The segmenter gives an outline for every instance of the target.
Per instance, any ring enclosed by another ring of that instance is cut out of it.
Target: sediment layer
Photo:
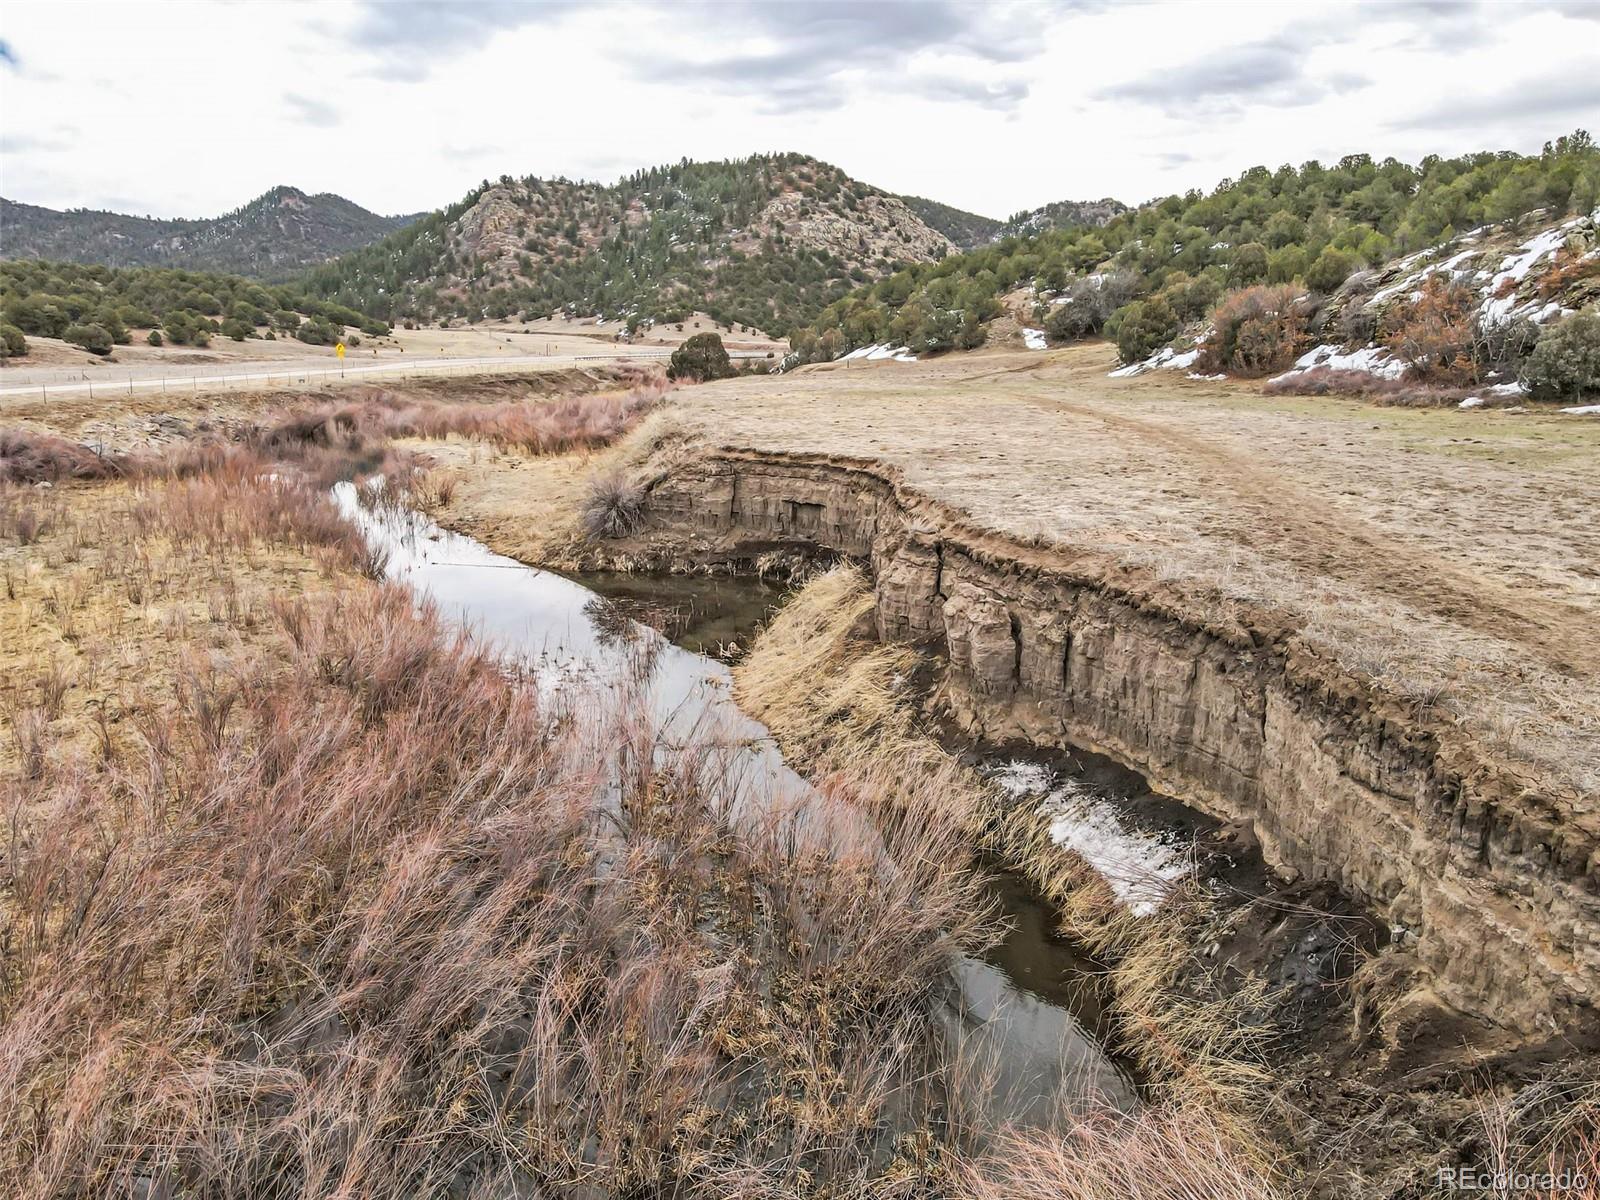
[[[724,451],[678,460],[646,481],[643,529],[628,544],[629,553],[708,562],[750,560],[772,550],[820,550],[858,558],[872,569],[879,636],[922,645],[948,660],[945,693],[953,713],[974,735],[1103,752],[1144,773],[1154,786],[1222,819],[1249,824],[1271,866],[1285,874],[1332,882],[1401,931],[1444,1003],[1532,1035],[1592,1023],[1600,973],[1600,836],[1561,799],[1486,757],[1465,734],[1348,673],[1303,643],[1282,619],[1226,620],[1147,582],[1112,577],[1098,565],[1075,566],[1071,555],[995,536],[904,484],[893,469],[869,461]]]

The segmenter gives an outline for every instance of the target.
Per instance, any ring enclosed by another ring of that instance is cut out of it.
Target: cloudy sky
[[[215,216],[280,183],[337,192],[379,212],[412,212],[451,203],[480,180],[509,173],[611,180],[640,166],[785,149],[812,153],[871,183],[1000,217],[1056,199],[1112,196],[1132,202],[1214,183],[1253,165],[1333,159],[1356,150],[1408,159],[1483,149],[1530,151],[1575,126],[1600,127],[1600,0],[1362,0],[1350,4],[1110,3],[1105,0],[678,0],[668,5],[599,0],[156,0],[8,0],[0,10],[0,195],[49,207],[90,206],[166,216]]]

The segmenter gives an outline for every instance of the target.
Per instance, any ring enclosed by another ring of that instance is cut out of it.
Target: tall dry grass
[[[1065,1135],[1053,1136],[1017,1131],[963,1169],[963,1184],[971,1200],[1015,1200],[1024,1196],[1060,1200],[1105,1200],[1148,1197],[1163,1200],[1285,1200],[1293,1193],[1264,1175],[1252,1157],[1242,1154],[1231,1133],[1201,1106],[1157,1107],[1132,1117],[1101,1116],[1078,1120]]]
[[[324,485],[394,469],[388,442],[394,438],[463,436],[537,455],[597,449],[613,443],[659,405],[667,389],[664,379],[645,378],[626,391],[486,402],[382,390],[354,399],[303,398],[262,421],[236,430],[230,439],[213,433],[160,451],[102,453],[50,432],[24,427],[0,428],[0,485],[133,477],[168,477],[207,473],[232,454],[245,449],[266,460],[301,464]]]
[[[24,826],[7,862],[12,938],[0,987],[0,1174],[17,1197],[151,1189],[202,1195],[412,1195],[536,1186],[546,1195],[616,1195],[657,1188],[693,1194],[794,1195],[825,1179],[847,1189],[889,1170],[912,1171],[895,1138],[945,1122],[963,1103],[925,997],[953,951],[982,937],[982,907],[968,878],[943,866],[952,847],[908,824],[888,841],[899,870],[886,879],[870,854],[819,852],[796,834],[792,812],[739,819],[692,761],[661,758],[645,725],[593,729],[555,716],[396,590],[375,590],[316,606],[285,600],[277,615],[292,649],[288,663],[192,663],[173,705],[145,727],[143,751],[96,772],[75,764],[7,785],[13,815],[51,799],[51,815]]]
[[[325,401],[292,410],[258,431],[255,439],[270,449],[414,437],[424,438],[467,437],[537,455],[597,449],[617,440],[659,404],[667,388],[663,380],[648,380],[625,392],[592,394],[491,403],[441,401],[434,398],[384,391],[357,401]]]
[[[869,582],[858,569],[843,565],[809,582],[780,612],[736,671],[737,693],[745,707],[775,731],[788,754],[813,770],[854,771],[874,762],[893,761],[899,770],[884,803],[925,803],[930,793],[975,846],[980,844],[1025,876],[1061,913],[1062,930],[1108,967],[1112,1013],[1122,1048],[1134,1056],[1169,1113],[1145,1126],[1094,1126],[1089,1143],[1126,1135],[1142,1157],[1161,1152],[1161,1132],[1203,1126],[1228,1147],[1229,1162],[1247,1165],[1263,1194],[1278,1185],[1278,1156],[1256,1132],[1255,1116],[1271,1080],[1262,1059],[1258,1013],[1263,997],[1259,988],[1236,988],[1225,994],[1196,985],[1197,961],[1188,931],[1199,915],[1200,896],[1179,891],[1153,916],[1135,916],[1086,862],[1053,843],[1045,816],[1031,806],[1011,807],[971,772],[957,769],[949,753],[923,729],[906,689],[917,668],[915,651],[862,639],[857,632],[871,621],[874,601]],[[1169,1147],[1176,1168],[1190,1148],[1176,1139]],[[1114,1194],[1167,1196],[1154,1182],[1148,1190]]]
[[[602,722],[582,709],[555,709],[396,589],[364,585],[242,613],[219,584],[211,623],[266,622],[272,636],[241,644],[175,624],[159,647],[172,664],[170,692],[136,711],[137,736],[83,754],[51,744],[0,783],[10,833],[0,854],[0,1192],[9,1195],[383,1196],[406,1195],[891,1195],[943,1186],[993,1122],[985,1074],[952,1050],[932,1004],[953,953],[976,950],[995,932],[973,876],[958,865],[966,834],[933,809],[866,826],[891,771],[829,780],[803,808],[751,804],[718,772],[716,745],[663,748],[638,710]],[[89,535],[128,532],[130,546],[160,541],[220,566],[293,545],[360,564],[312,481],[263,472],[235,453],[192,475],[139,481],[118,521]],[[48,742],[48,719],[28,731]]]

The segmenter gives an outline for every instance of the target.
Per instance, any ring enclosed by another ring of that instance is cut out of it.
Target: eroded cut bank
[[[868,564],[874,581],[876,631],[883,640],[921,644],[946,659],[943,698],[966,733],[994,742],[1089,748],[1142,772],[1152,785],[1218,818],[1248,824],[1272,867],[1293,877],[1330,882],[1383,917],[1423,967],[1438,1001],[1528,1034],[1570,1029],[1593,1020],[1593,997],[1600,993],[1600,838],[1567,800],[1542,793],[1429,714],[1378,691],[1295,640],[1292,628],[1229,624],[1145,588],[1075,571],[1070,558],[973,528],[961,514],[909,488],[890,467],[862,460],[723,451],[676,461],[645,478],[641,530],[616,547],[633,561],[728,563],[791,550],[847,555]]]

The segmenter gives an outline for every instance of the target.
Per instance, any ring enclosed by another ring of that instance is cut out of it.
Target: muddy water
[[[627,687],[644,699],[664,743],[714,747],[713,768],[763,804],[799,802],[810,789],[786,764],[767,729],[740,710],[732,697],[728,659],[735,657],[782,597],[779,591],[757,581],[725,577],[649,577],[609,574],[573,578],[521,564],[411,512],[364,508],[349,484],[334,492],[342,510],[388,555],[386,575],[431,601],[446,620],[475,631],[504,658],[529,671],[550,692]],[[995,1072],[1012,1121],[1046,1120],[1060,1103],[1132,1109],[1138,1103],[1129,1072],[1101,1047],[1105,1030],[1096,968],[1055,932],[1052,916],[1016,877],[992,870],[994,894],[1007,921],[1008,935],[981,959],[961,956],[954,965],[948,997],[935,1001],[938,1016],[971,1057]],[[833,828],[829,838],[851,838],[853,834]]]

